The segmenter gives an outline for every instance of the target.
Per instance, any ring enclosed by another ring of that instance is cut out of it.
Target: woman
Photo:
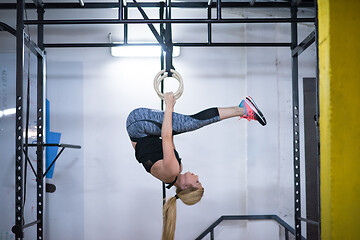
[[[182,163],[173,141],[173,136],[182,133],[192,131],[221,120],[238,116],[245,119],[258,121],[262,126],[266,125],[265,118],[251,97],[246,97],[238,106],[222,108],[210,108],[193,115],[183,115],[174,112],[175,99],[173,92],[163,94],[166,106],[165,111],[161,111],[144,108],[139,108],[134,110],[129,114],[126,124],[128,133],[135,151],[136,158],[151,175],[168,184],[167,188],[174,186],[176,187],[176,195],[168,200],[164,207],[164,219],[162,240],[170,240],[174,239],[176,219],[176,199],[181,199],[186,205],[193,205],[201,200],[204,190],[197,175],[189,172],[182,174]]]

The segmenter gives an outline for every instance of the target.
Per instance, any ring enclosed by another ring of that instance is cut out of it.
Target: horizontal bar
[[[50,43],[46,44],[45,42],[44,47],[47,48],[73,48],[92,47],[108,47],[127,46],[157,46],[160,44],[156,43],[143,43],[135,44],[115,43]]]
[[[237,215],[233,216],[222,216],[224,217],[223,220],[274,220],[276,221],[286,229],[289,231],[293,234],[295,234],[295,233],[294,229],[279,217],[276,215]]]
[[[291,43],[267,43],[263,42],[265,43],[176,43],[172,44],[175,46],[186,47],[291,47]]]
[[[275,218],[273,217],[277,215],[225,215],[226,216],[222,216],[222,220],[266,220],[273,219]]]
[[[116,2],[88,2],[83,7],[76,3],[43,3],[43,9],[77,9],[81,8],[90,9],[105,9],[118,8],[119,4]],[[222,2],[221,7],[224,8],[291,8],[291,2],[256,2],[251,6],[249,2]],[[205,2],[172,2],[171,5],[172,8],[207,8],[209,3]],[[139,3],[141,7],[154,7],[159,8],[161,3],[157,2],[142,2],[144,3]],[[16,3],[0,3],[0,9],[16,9]],[[303,2],[297,7],[302,8],[314,8],[314,4],[310,2]],[[36,6],[32,3],[27,3],[26,6],[27,9],[36,9]],[[132,2],[128,2],[126,7],[136,7]],[[215,8],[216,6],[215,2],[209,7]]]
[[[60,144],[48,143],[46,144],[41,144],[41,146],[50,147],[56,146],[57,147],[63,147],[68,148],[81,149],[81,146],[77,145],[65,144]],[[38,145],[36,144],[29,144],[27,146],[31,147],[35,147]]]
[[[60,147],[68,148],[81,149],[81,146],[79,145],[63,144],[44,144],[44,146],[53,146],[58,145]]]
[[[199,240],[203,238],[209,233],[224,220],[272,220],[274,215],[228,215],[226,216],[222,216],[219,218],[212,224],[201,234],[195,239],[198,240]]]
[[[40,220],[36,220],[36,221],[23,225],[23,229],[27,228],[36,224],[40,222]]]
[[[292,56],[295,57],[299,55],[308,48],[311,44],[315,42],[315,30],[314,30],[296,47],[292,50]]]
[[[173,46],[186,47],[290,47],[292,43],[173,43]],[[50,43],[48,44],[44,44],[45,49],[46,48],[67,48],[98,47],[105,47],[128,46],[156,46],[160,44],[156,43],[142,43],[132,44],[126,43],[128,44],[122,43]]]
[[[298,220],[306,222],[313,225],[318,225],[319,223],[318,222],[313,220],[307,219],[301,217],[297,217]]]
[[[23,24],[30,25],[35,25],[40,24],[49,25],[53,25],[74,24],[148,24],[172,23],[176,24],[197,23],[255,23],[281,23],[304,22],[314,22],[315,18],[262,18],[243,18],[237,19],[232,19],[147,19],[149,20],[141,19],[123,19],[125,20],[117,19],[95,19],[57,20],[25,20]]]

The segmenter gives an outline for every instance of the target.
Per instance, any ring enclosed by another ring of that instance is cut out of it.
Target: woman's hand
[[[176,102],[176,100],[174,96],[174,93],[172,92],[168,92],[164,94],[164,98],[166,106],[168,107],[172,107],[173,108]]]

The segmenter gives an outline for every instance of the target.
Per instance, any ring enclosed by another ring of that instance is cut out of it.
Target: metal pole
[[[171,77],[171,74],[170,69],[172,69],[173,68],[172,63],[173,49],[172,36],[172,32],[171,23],[166,23],[165,38],[166,51],[165,60],[165,68],[168,73],[168,76]],[[171,0],[167,0],[166,3],[166,18],[167,20],[171,20]]]
[[[45,96],[44,75],[45,53],[42,55],[37,54],[37,153],[37,193],[37,221],[38,219],[37,228],[37,239],[40,240],[44,239],[44,199],[45,195],[44,186],[44,178],[42,177],[44,168],[44,150],[42,145],[44,141],[44,120],[45,116],[44,97]],[[44,50],[43,44],[44,42],[44,26],[39,24],[37,33],[38,45],[41,50]],[[37,11],[38,15],[38,20],[44,20],[44,9],[39,7]]]
[[[212,40],[212,30],[211,23],[208,23],[208,44],[211,44]],[[211,9],[212,0],[209,0],[208,3],[207,14],[208,12],[208,19],[211,19],[211,17],[212,13],[211,15],[212,7]]]
[[[293,112],[293,138],[294,174],[294,208],[295,212],[294,216],[295,226],[295,236],[296,240],[301,240],[301,222],[299,219],[301,216],[301,199],[300,174],[300,146],[299,115],[299,107],[298,84],[298,56],[292,56],[292,90]],[[295,49],[297,45],[297,23],[292,21],[291,26],[291,41],[292,43],[291,50]],[[297,16],[297,7],[292,5],[291,10],[291,18],[296,20]]]
[[[15,225],[13,229],[16,239],[23,239],[24,235],[23,229],[24,219],[24,207],[23,203],[24,193],[24,172],[23,149],[23,129],[24,125],[23,118],[23,81],[24,59],[24,8],[25,4],[24,0],[17,0],[17,13],[16,36],[16,104],[16,130],[15,134],[16,138],[15,163],[16,168],[15,171]]]
[[[289,240],[289,232],[286,228],[285,231],[285,240]]]
[[[162,184],[163,206],[165,205],[166,201],[166,187],[164,181]],[[160,10],[159,8],[160,19],[163,19],[164,17],[164,2],[160,2]],[[160,57],[161,70],[165,69],[164,68],[164,51],[161,47],[161,59]],[[164,42],[164,31],[165,33],[164,25],[162,22],[160,25],[160,35],[163,42]],[[162,81],[161,84],[161,93],[164,93],[164,81]],[[161,100],[161,110],[164,110],[164,100]]]
[[[119,21],[120,20],[123,20],[123,0],[119,0],[118,16]]]
[[[221,0],[217,0],[217,20],[221,20],[222,16],[221,18]]]
[[[128,40],[128,24],[124,24],[124,44],[127,44]],[[128,17],[128,8],[126,4],[123,8],[124,10],[124,19],[126,20]]]
[[[206,42],[202,43],[182,43],[176,42],[178,43],[173,43],[173,46],[186,47],[291,47],[291,43],[284,43],[286,42],[280,43],[282,42],[276,43],[265,42],[259,43],[210,43]],[[135,46],[149,46],[159,45],[159,43],[126,43],[128,44],[122,43],[51,43],[49,44],[44,44],[45,49],[46,48],[70,48],[74,47],[77,48],[82,47],[87,47],[91,48],[96,47],[111,47],[128,45]]]
[[[319,44],[318,39],[318,6],[317,1],[314,1],[316,17],[315,18],[315,38],[316,58],[317,62],[316,63],[317,68],[316,69],[316,114],[317,112],[316,119],[316,127],[317,133],[316,131],[317,145],[317,163],[318,161],[317,168],[317,187],[318,197],[317,195],[318,203],[318,217],[319,215],[318,222],[318,239],[321,239],[321,211],[320,200],[321,202],[320,193],[320,139],[319,118],[319,57],[318,52],[319,54],[318,48]]]
[[[188,24],[192,23],[195,24],[218,23],[272,23],[281,23],[304,22],[314,22],[314,18],[299,18],[295,19],[289,18],[242,18],[220,19],[166,19],[161,20],[159,19],[125,19],[124,20],[114,19],[83,19],[53,20],[45,20],[41,21],[35,20],[26,20],[24,23],[27,25],[35,25],[39,24],[54,25],[91,24],[154,24],[165,23],[184,24]],[[128,7],[124,6],[124,10]],[[221,15],[219,11],[218,15]]]

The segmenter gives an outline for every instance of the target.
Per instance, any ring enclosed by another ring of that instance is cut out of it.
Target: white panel
[[[50,132],[61,132],[60,143],[78,145],[82,146],[82,149],[74,149],[66,148],[56,162],[53,177],[46,181],[56,185],[56,191],[53,193],[47,193],[46,204],[47,211],[46,220],[47,231],[46,234],[47,239],[83,239],[84,235],[84,210],[83,206],[84,196],[84,161],[83,152],[85,149],[83,143],[83,81],[82,74],[83,68],[81,62],[73,61],[61,62],[49,60],[47,64],[47,98],[50,102]]]
[[[248,48],[247,53],[247,91],[254,99],[263,111],[268,123],[264,128],[260,126],[248,125],[248,193],[248,199],[249,203],[248,210],[248,214],[273,214],[277,215],[288,222],[292,222],[293,195],[292,188],[292,145],[291,124],[292,120],[291,115],[291,84],[290,49],[262,48]],[[255,39],[259,41],[278,42],[286,42],[286,36],[283,32],[289,33],[287,26],[282,25],[269,25],[265,28],[261,27],[263,26],[247,24],[247,42]],[[249,233],[248,239],[279,239],[279,232],[269,229],[271,222],[263,222],[255,224],[248,224]]]

